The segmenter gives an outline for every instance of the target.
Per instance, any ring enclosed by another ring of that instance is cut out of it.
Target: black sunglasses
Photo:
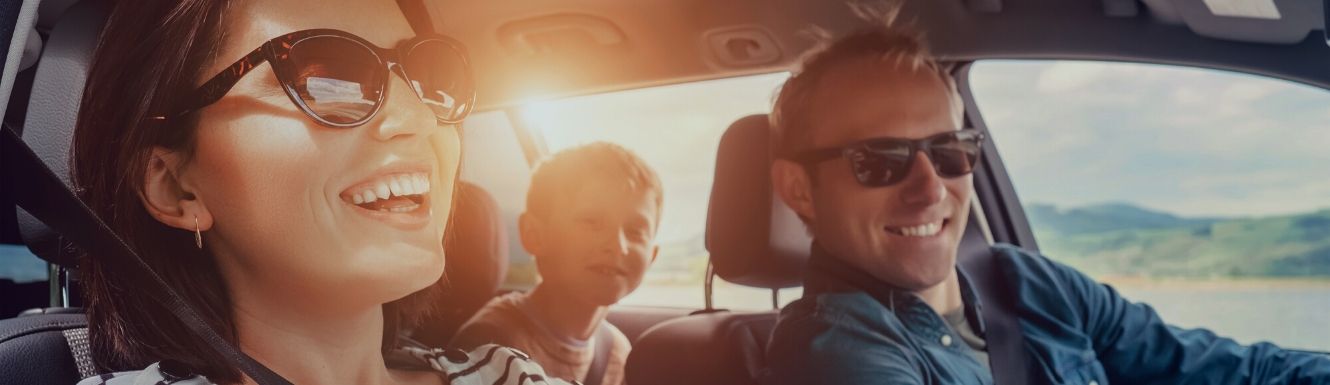
[[[462,44],[444,36],[420,36],[403,42],[395,49],[381,48],[351,33],[330,29],[312,29],[294,32],[269,40],[203,84],[192,99],[186,101],[183,108],[173,114],[155,119],[168,119],[182,116],[217,102],[245,75],[265,61],[269,63],[286,94],[299,109],[318,123],[334,127],[352,127],[364,124],[374,117],[384,104],[391,71],[406,80],[420,100],[432,109],[439,124],[453,124],[461,122],[471,111],[476,97],[472,71]]]
[[[938,175],[944,178],[955,178],[972,173],[981,151],[984,133],[976,129],[965,129],[957,131],[947,132],[920,139],[876,138],[852,143],[842,147],[812,150],[799,153],[788,159],[808,166],[838,157],[842,157],[849,161],[853,173],[860,184],[866,187],[882,187],[892,185],[904,180],[914,161],[914,153],[921,150],[930,161]]]

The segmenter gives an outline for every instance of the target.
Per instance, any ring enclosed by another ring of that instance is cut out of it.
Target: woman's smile
[[[433,217],[431,194],[433,169],[430,162],[402,162],[388,165],[377,170],[370,176],[343,190],[339,195],[342,201],[352,208],[358,214],[387,224],[400,230],[407,231],[418,230],[428,225]]]

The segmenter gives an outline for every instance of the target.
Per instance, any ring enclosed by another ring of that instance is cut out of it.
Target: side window
[[[635,292],[622,300],[622,304],[699,308],[703,305],[703,282],[708,255],[704,242],[708,202],[714,173],[715,153],[725,129],[737,119],[748,115],[768,112],[774,92],[788,76],[786,72],[604,93],[529,104],[521,109],[523,120],[542,137],[550,152],[594,141],[614,142],[632,150],[654,168],[663,180],[664,210],[656,239],[660,247],[659,257],[648,271],[643,283]],[[771,291],[729,284],[717,278],[714,293],[716,306],[737,309],[770,309]],[[798,293],[785,293],[781,299],[787,301],[797,298]]]
[[[1330,351],[1330,228],[1330,91],[1281,80],[1213,70],[1155,65],[1068,61],[995,61],[976,63],[970,73],[970,87],[1018,193],[1042,253],[1074,267],[1119,290],[1128,299],[1152,305],[1166,322],[1183,327],[1204,327],[1244,343],[1270,341],[1288,348]]]
[[[0,243],[0,294],[0,319],[12,318],[22,311],[33,308],[46,307],[48,303],[48,281],[47,263],[30,253],[25,245]]]
[[[537,279],[536,271],[529,255],[521,246],[517,225],[517,217],[525,209],[525,198],[529,183],[530,169],[513,126],[504,111],[492,111],[471,115],[463,124],[462,133],[463,155],[460,179],[473,183],[487,191],[495,200],[506,223],[509,257],[510,261],[508,275],[502,287],[506,289],[524,289],[534,285]]]

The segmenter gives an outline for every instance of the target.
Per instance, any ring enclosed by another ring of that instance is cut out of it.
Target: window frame
[[[974,173],[974,186],[978,207],[971,210],[983,215],[993,242],[1007,243],[1038,253],[1039,249],[1030,223],[995,143],[992,133],[985,136],[985,149]],[[1036,62],[1075,61],[1154,65],[1159,65],[1191,70],[1214,71],[1251,76],[1271,81],[1314,88],[1330,93],[1330,87],[1301,79],[1283,76],[1273,73],[1233,68],[1209,67],[1192,63],[1156,62],[1141,60],[1116,60],[1100,58],[1020,57],[985,57],[977,59],[953,63],[955,67],[951,74],[957,83],[958,91],[963,101],[965,122],[970,126],[989,133],[989,129],[983,118],[971,88],[970,72],[976,62],[985,61],[1014,60]],[[1330,352],[1280,346],[1281,350],[1330,356]]]

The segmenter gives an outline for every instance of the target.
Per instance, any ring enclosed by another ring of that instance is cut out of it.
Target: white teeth
[[[422,176],[417,175],[410,178],[414,191],[419,194],[422,194],[428,191],[428,185],[426,179]]]
[[[408,194],[415,195],[423,193],[424,192],[415,185],[415,177],[411,175],[404,175],[399,178],[399,183],[401,183]]]
[[[430,189],[429,177],[424,173],[414,173],[412,174],[400,174],[387,176],[365,187],[361,191],[349,194],[346,199],[352,203],[359,205],[373,202],[377,200],[384,200],[396,196],[405,196],[427,194]]]
[[[942,226],[942,222],[937,222],[916,226],[898,228],[897,231],[902,235],[916,237],[924,237],[936,235],[940,230]]]

